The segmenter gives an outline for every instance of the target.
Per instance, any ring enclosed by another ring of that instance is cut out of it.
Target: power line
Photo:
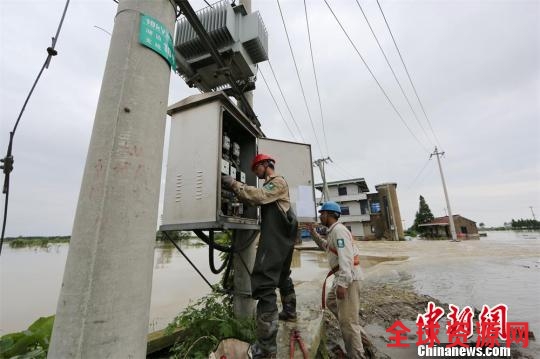
[[[348,171],[346,170],[337,163],[336,162],[332,160],[331,163],[332,164],[336,167],[335,168],[340,170],[345,176],[350,178],[351,179],[355,178],[355,176]]]
[[[325,3],[334,17],[337,22],[363,63],[366,68],[376,83],[386,99],[393,109],[403,124],[418,143],[427,153],[428,150],[420,141],[407,124],[404,119],[395,106],[380,83],[375,76],[363,57],[350,37],[339,20],[329,4],[328,4],[327,0],[324,0]]]
[[[10,173],[13,169],[13,157],[12,152],[14,135],[27,105],[40,78],[44,70],[48,68],[52,57],[58,54],[55,48],[65,17],[70,0],[67,0],[55,35],[52,39],[52,45],[47,48],[47,56],[29,92],[17,119],[12,131],[10,133],[10,137],[6,157],[0,160],[2,164],[1,168],[5,176],[4,179],[3,192],[5,195],[5,202],[2,229],[0,240],[0,255],[1,253],[7,220],[9,193]]]
[[[282,119],[290,133],[292,137],[296,140],[296,137],[292,131],[284,117],[282,112],[278,105],[278,104],[265,78],[265,77],[260,68],[259,67],[259,72],[269,92]]]
[[[277,85],[284,102],[289,113],[293,121],[293,122],[298,130],[303,142],[307,142],[303,136],[302,131],[295,119],[290,108],[282,90],[272,65],[270,60],[268,60],[268,63],[275,81]]]
[[[421,101],[415,86],[413,82],[407,67],[405,63],[396,41],[391,30],[388,22],[381,6],[378,0],[376,0],[381,13],[384,19],[387,28],[398,53],[412,87],[426,119],[429,125],[431,131],[439,147],[442,147],[439,140],[434,131],[430,120]]]
[[[411,188],[415,183],[418,179],[429,163],[431,158],[428,158],[424,165],[415,177],[407,187],[407,189]]]
[[[314,125],[307,101],[303,85],[300,77],[298,68],[293,51],[283,14],[280,4],[279,0],[277,2],[282,21],[287,39],[289,47],[292,57],[296,72],[298,79],[300,84],[301,90],[308,115],[314,134],[318,147],[322,155],[322,148],[319,141]]]
[[[378,38],[375,33],[363,9],[358,0],[355,0],[375,40],[379,48],[399,87],[401,92],[405,98],[408,105],[413,115],[420,127],[429,143],[430,142],[430,138],[422,125],[410,101],[403,88],[401,83],[398,78],[391,64],[390,63],[388,58],[380,43]]]
[[[324,122],[324,118],[321,99],[320,94],[314,59],[311,37],[310,32],[309,22],[308,18],[306,0],[303,1],[304,5],[307,31],[308,36],[310,52],[313,71],[316,87],[319,106],[321,117],[321,124],[322,124],[324,140],[327,154],[329,153],[329,149],[327,139]]]

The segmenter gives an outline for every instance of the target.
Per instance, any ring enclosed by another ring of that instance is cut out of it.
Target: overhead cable
[[[291,134],[292,138],[296,140],[296,137],[291,129],[282,112],[270,88],[260,67],[259,68],[259,72],[268,90],[269,94],[270,94],[277,109],[290,134]]]
[[[300,76],[298,68],[293,51],[286,25],[283,14],[280,4],[279,0],[277,2],[282,21],[287,39],[289,47],[293,61],[297,76],[300,84],[301,90],[306,108],[311,125],[316,141],[318,147],[321,154],[322,154],[322,148],[319,141],[314,125],[313,121],[307,100],[302,82]]]
[[[415,177],[407,187],[407,189],[410,189],[415,183],[418,179],[429,163],[431,158],[428,158],[424,165]]]
[[[268,60],[268,63],[275,81],[277,85],[283,100],[290,115],[294,123],[300,134],[300,136],[305,143],[306,141],[302,133],[302,131],[294,117],[286,99],[280,85],[270,60]]]
[[[381,6],[378,0],[376,0],[381,13],[384,19],[387,28],[391,36],[393,42],[399,55],[401,61],[403,65],[416,97],[418,101],[426,119],[429,125],[431,131],[438,145],[442,148],[439,140],[434,131],[430,120],[421,101],[415,86],[408,70],[398,46],[385,15]]]
[[[58,53],[55,48],[65,17],[69,4],[70,0],[67,0],[55,35],[52,39],[52,45],[46,49],[47,51],[47,56],[30,90],[25,101],[14,126],[11,132],[6,156],[0,160],[2,164],[1,168],[5,176],[4,179],[3,192],[5,196],[4,214],[3,219],[2,230],[0,240],[0,254],[1,254],[5,233],[7,218],[9,194],[10,174],[13,169],[13,161],[14,163],[12,152],[14,135],[27,105],[40,78],[44,70],[49,68],[52,57],[57,55]]]
[[[324,139],[326,150],[327,155],[329,154],[329,150],[326,132],[324,122],[324,118],[320,93],[316,71],[312,46],[309,22],[307,10],[306,0],[304,0],[304,10],[306,21],[307,32],[308,36],[311,59],[314,77],[315,81],[320,112]]]
[[[376,83],[386,99],[393,109],[403,124],[409,132],[422,148],[427,152],[429,152],[428,150],[422,143],[410,128],[407,124],[402,116],[394,104],[390,99],[386,92],[380,83],[377,79],[372,71],[359,51],[347,32],[339,20],[329,4],[326,0],[324,0],[325,3],[342,30],[358,55],[366,68]]]
[[[387,64],[391,71],[393,76],[397,83],[399,87],[401,92],[405,98],[408,105],[413,115],[424,134],[429,143],[431,141],[428,135],[420,121],[417,114],[403,88],[401,83],[398,78],[385,52],[380,43],[378,38],[375,33],[363,9],[358,0],[355,0],[375,40]]]

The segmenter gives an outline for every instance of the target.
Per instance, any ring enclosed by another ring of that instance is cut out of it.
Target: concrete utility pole
[[[443,173],[442,167],[440,161],[439,155],[444,155],[444,152],[438,152],[437,147],[435,147],[434,153],[430,154],[430,158],[435,155],[437,157],[437,161],[439,168],[443,187],[446,203],[448,211],[448,215],[451,233],[452,241],[457,241],[457,239],[455,227],[451,208],[444,176]]]
[[[329,192],[325,175],[325,169],[324,167],[325,163],[332,162],[331,157],[328,157],[324,158],[318,159],[313,162],[314,167],[316,166],[320,169],[321,176],[323,183],[323,202],[329,201],[330,199]]]
[[[114,26],[80,193],[48,357],[53,358],[145,358],[146,351],[157,217],[165,123],[171,69],[164,58],[139,43],[139,31],[141,14],[149,15],[163,24],[172,35],[175,21],[175,9],[169,0],[120,0]]]
[[[531,211],[533,218],[533,220],[536,220],[535,214],[533,210],[533,207],[531,206],[528,207],[532,210]]]
[[[259,235],[246,249],[239,253],[235,253],[233,258],[234,280],[234,286],[233,309],[234,313],[237,318],[253,318],[255,315],[255,301],[251,296],[251,283],[250,272],[245,268],[244,263],[251,271],[255,262],[256,250]],[[240,247],[251,238],[252,232],[247,230],[234,230],[233,242],[236,247]],[[244,6],[248,14],[251,13],[251,0],[240,1]],[[253,92],[247,92],[245,95],[246,99],[251,107],[253,106]],[[245,113],[250,114],[248,110],[241,108]]]

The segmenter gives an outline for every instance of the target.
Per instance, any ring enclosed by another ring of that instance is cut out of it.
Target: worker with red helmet
[[[326,288],[326,279],[323,288],[323,309],[327,303],[329,309],[338,319],[346,349],[348,358],[355,359],[365,358],[364,350],[362,342],[362,335],[364,331],[360,324],[359,312],[360,306],[360,282],[362,275],[359,265],[359,249],[355,246],[351,232],[339,220],[341,213],[341,207],[336,202],[328,201],[323,204],[319,211],[321,224],[327,227],[327,239],[323,239],[315,230],[312,224],[306,224],[312,237],[319,247],[326,251],[329,265],[331,269],[326,278],[334,275],[333,285],[325,299],[324,292]]]
[[[290,277],[290,269],[298,225],[295,214],[291,208],[288,185],[284,178],[275,172],[275,159],[265,154],[258,154],[252,161],[252,170],[257,177],[265,180],[264,185],[260,188],[244,184],[229,176],[222,176],[222,185],[233,190],[240,200],[249,204],[261,206],[261,233],[251,280],[252,294],[253,298],[258,300],[257,307],[257,341],[250,346],[250,357],[259,359],[266,358],[275,358],[277,350],[277,343],[278,319],[292,321],[296,320],[296,297],[293,283]],[[283,307],[283,311],[278,314],[276,291],[279,287]]]

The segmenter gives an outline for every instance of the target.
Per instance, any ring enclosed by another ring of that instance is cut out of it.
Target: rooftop
[[[327,182],[327,184],[329,187],[333,186],[337,186],[349,184],[356,184],[361,187],[360,188],[362,192],[369,192],[369,189],[366,182],[364,178],[355,178],[357,179],[352,179],[346,180]],[[320,184],[315,184],[315,188],[322,191],[323,183],[318,183]]]
[[[449,225],[449,217],[447,216],[442,216],[444,217],[440,217],[434,218],[431,222],[427,223],[421,224],[418,226],[444,226]],[[454,215],[453,215],[454,220],[459,219],[457,218],[462,218],[469,221],[477,223],[462,216],[458,214]]]

